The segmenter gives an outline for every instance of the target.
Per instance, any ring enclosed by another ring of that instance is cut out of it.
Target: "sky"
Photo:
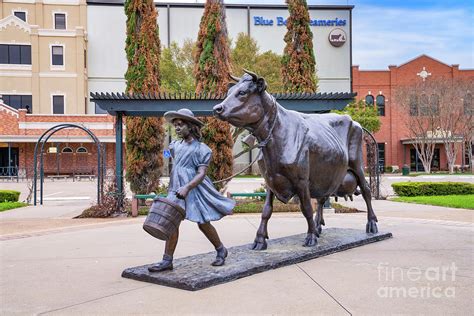
[[[387,69],[388,65],[400,65],[422,54],[426,54],[447,64],[459,64],[461,69],[474,69],[474,1],[459,0],[455,1],[425,0],[400,1],[390,0],[325,0],[321,1],[307,0],[308,5],[326,5],[330,4],[345,5],[354,5],[353,16],[353,65],[359,65],[361,69]],[[276,4],[283,4],[284,0],[224,0],[225,3]],[[163,2],[205,2],[203,1],[177,0]]]

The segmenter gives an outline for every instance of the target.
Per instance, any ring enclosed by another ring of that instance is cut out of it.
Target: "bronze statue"
[[[211,181],[206,175],[212,152],[208,146],[201,142],[201,133],[200,129],[204,124],[194,116],[193,112],[185,108],[180,110],[167,112],[163,115],[167,121],[173,124],[177,135],[181,140],[173,141],[169,147],[174,163],[171,173],[167,199],[175,203],[185,210],[185,218],[198,224],[199,228],[213,245],[217,252],[216,260],[211,263],[214,267],[224,265],[228,252],[222,243],[216,230],[210,222],[221,219],[223,216],[231,214],[235,205],[234,201],[223,196],[216,190]],[[162,261],[148,268],[150,272],[156,272],[173,269],[173,255],[179,238],[179,230],[177,229],[166,242],[164,255]]]
[[[348,180],[354,175],[367,206],[368,221],[366,227],[366,233],[377,233],[377,219],[371,204],[371,193],[364,176],[362,152],[362,140],[363,130],[359,124],[346,115],[330,114],[304,114],[284,109],[266,90],[266,81],[248,70],[241,78],[231,76],[237,83],[230,88],[224,101],[213,108],[215,116],[232,124],[237,127],[242,127],[250,131],[257,139],[263,154],[258,163],[267,185],[267,197],[263,208],[261,221],[252,249],[259,250],[267,249],[267,225],[272,213],[274,196],[286,204],[295,194],[299,197],[301,210],[307,221],[308,228],[304,246],[315,246],[324,221],[323,216],[323,204],[333,194],[350,195],[355,192],[346,192],[346,187],[355,188],[344,185],[344,179],[349,173]],[[312,215],[311,197],[318,200],[318,206],[314,221]]]

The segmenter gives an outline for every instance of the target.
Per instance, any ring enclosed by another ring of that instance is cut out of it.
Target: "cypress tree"
[[[196,49],[194,74],[196,79],[196,93],[223,93],[227,92],[228,76],[231,68],[230,61],[230,52],[225,19],[225,9],[222,0],[208,0],[205,6],[204,13],[201,19]],[[232,153],[233,144],[230,125],[227,123],[211,117],[202,119],[206,125],[202,130],[203,140],[212,150],[212,159],[208,171],[209,177],[213,180],[221,180],[231,175],[233,162]],[[215,187],[221,188],[221,184]]]
[[[160,86],[160,74],[159,70],[160,60],[160,44],[157,20],[157,12],[152,0],[125,0],[125,11],[127,18],[126,27],[127,31],[126,46],[126,53],[128,61],[128,68],[125,76],[128,93],[152,93],[159,92]],[[154,117],[126,117],[126,166],[127,170],[126,177],[133,192],[139,194],[145,194],[151,192],[159,185],[159,181],[162,171],[163,159],[162,155],[164,135],[163,119]]]
[[[284,38],[286,44],[282,60],[282,66],[281,71],[284,87],[287,91],[298,92],[315,92],[317,89],[317,80],[315,72],[315,59],[313,49],[313,35],[310,28],[310,19],[307,4],[305,0],[285,0],[288,5],[289,15],[287,22],[287,32]]]

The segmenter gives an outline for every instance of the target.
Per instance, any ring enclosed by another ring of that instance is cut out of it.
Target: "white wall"
[[[88,62],[89,92],[119,92],[124,91],[125,87],[124,75],[127,68],[127,64],[125,52],[126,20],[123,6],[89,5],[87,9],[88,15]],[[350,92],[350,75],[351,71],[350,50],[351,41],[350,34],[350,10],[321,10],[311,9],[310,14],[311,19],[321,19],[328,20],[338,18],[346,21],[346,25],[336,27],[343,29],[347,36],[347,42],[341,47],[333,47],[328,40],[329,33],[335,26],[311,26],[317,71],[319,79],[319,91],[324,92]],[[254,9],[250,8],[250,33],[257,41],[261,51],[272,50],[281,54],[284,48],[283,38],[286,32],[286,26],[278,26],[276,17],[280,16],[285,19],[289,16],[287,9]],[[187,38],[195,40],[198,34],[200,20],[203,12],[203,8],[170,7],[170,39],[181,44]],[[247,32],[247,10],[243,8],[228,8],[226,12],[229,37],[234,40],[239,32]],[[167,7],[158,7],[159,15],[160,39],[163,46],[168,44],[168,34]],[[273,26],[264,26],[254,25],[254,16],[260,16],[274,21]],[[93,105],[89,105],[89,113],[94,113]]]

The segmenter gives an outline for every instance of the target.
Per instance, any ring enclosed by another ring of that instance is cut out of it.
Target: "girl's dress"
[[[194,139],[190,144],[182,140],[180,141],[173,141],[169,146],[170,151],[174,164],[171,173],[167,198],[180,205],[186,212],[186,219],[199,223],[204,223],[221,219],[224,215],[230,215],[235,205],[235,201],[225,197],[216,190],[209,177],[205,176],[204,180],[193,189],[190,190],[185,200],[178,199],[175,192],[181,187],[189,183],[196,175],[199,166],[208,166],[212,153],[211,149],[205,144]]]

